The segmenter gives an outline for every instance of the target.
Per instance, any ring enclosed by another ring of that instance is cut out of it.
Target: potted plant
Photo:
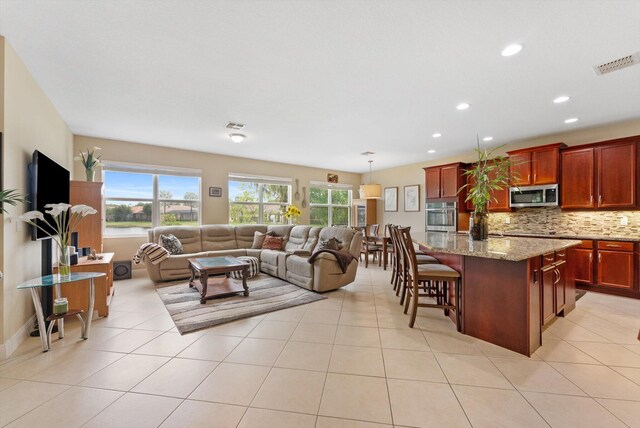
[[[95,177],[95,169],[101,165],[100,156],[95,153],[102,149],[99,147],[94,147],[93,150],[87,148],[86,152],[80,151],[80,156],[73,158],[76,160],[81,161],[85,169],[86,177],[86,182],[93,182]]]
[[[15,189],[8,189],[4,190],[0,190],[0,212],[8,213],[8,212],[4,205],[5,203],[10,205],[15,206],[19,203],[23,203],[26,202],[26,198]]]
[[[503,146],[497,147],[489,151],[487,148],[480,148],[479,140],[478,138],[476,151],[478,156],[478,161],[468,168],[464,174],[467,178],[467,184],[461,187],[459,192],[466,188],[468,189],[465,201],[471,201],[474,207],[470,220],[470,235],[473,240],[485,240],[488,236],[488,205],[492,198],[492,191],[499,190],[509,187],[511,162],[505,156],[494,156],[495,152]]]

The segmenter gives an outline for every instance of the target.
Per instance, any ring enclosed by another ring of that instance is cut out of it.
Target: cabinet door
[[[489,204],[489,212],[502,212],[511,210],[509,201],[510,197],[510,191],[508,187],[506,187],[501,190],[492,190],[490,193],[491,198]],[[490,179],[494,178],[496,174],[492,172],[489,175]]]
[[[440,176],[441,178],[441,197],[446,198],[450,198],[457,197],[458,190],[461,185],[459,186],[460,180],[459,182],[460,170],[456,164],[455,166],[442,167]]]
[[[597,206],[604,208],[634,208],[636,200],[636,146],[635,142],[625,144],[600,147],[597,150],[598,190],[598,197]]]
[[[510,167],[510,171],[512,179],[512,185],[517,186],[532,185],[531,151],[524,153],[517,153],[510,156],[511,165]]]
[[[566,267],[566,261],[561,261],[555,263],[556,269],[556,275],[557,277],[555,283],[555,313],[558,314],[565,308],[566,299],[565,299]]]
[[[440,194],[441,185],[440,174],[440,168],[429,168],[425,170],[425,177],[426,181],[425,185],[426,191],[426,199],[436,199],[441,197]]]
[[[542,268],[542,323],[544,325],[554,318],[555,314],[555,303],[554,305],[555,289],[554,284],[556,276],[555,271],[555,265],[553,264]]]
[[[533,171],[532,184],[536,185],[553,184],[558,183],[558,159],[559,151],[556,147],[551,149],[535,151],[532,154],[532,167]]]
[[[631,252],[616,251],[598,250],[598,264],[597,273],[598,285],[623,288],[632,288],[634,276],[633,253]]]
[[[592,208],[595,206],[593,197],[594,193],[594,169],[595,165],[593,148],[586,148],[577,150],[565,151],[561,153],[561,168],[562,172],[561,177],[561,208]]]
[[[593,261],[594,253],[593,249],[573,248],[569,250],[569,265],[573,271],[575,280],[577,282],[592,284],[593,282]]]

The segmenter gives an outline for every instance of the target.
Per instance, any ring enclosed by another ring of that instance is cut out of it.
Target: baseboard
[[[0,361],[8,359],[11,355],[22,343],[29,335],[33,329],[34,324],[36,316],[32,315],[26,323],[22,326],[4,343],[0,345]]]

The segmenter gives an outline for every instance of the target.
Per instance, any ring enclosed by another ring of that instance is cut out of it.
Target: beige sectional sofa
[[[322,292],[336,289],[354,281],[358,265],[357,260],[350,263],[344,274],[332,253],[320,253],[312,265],[307,261],[320,239],[327,240],[335,238],[343,243],[340,251],[347,252],[358,258],[363,234],[347,228],[282,225],[204,225],[199,227],[174,226],[153,228],[148,231],[149,242],[158,243],[160,235],[172,234],[180,240],[183,246],[184,254],[171,256],[156,265],[145,260],[145,264],[150,277],[154,282],[170,281],[190,277],[187,258],[196,257],[231,256],[253,256],[260,260],[261,271],[307,289]],[[255,231],[262,233],[272,232],[285,238],[285,249],[280,251],[252,248]]]

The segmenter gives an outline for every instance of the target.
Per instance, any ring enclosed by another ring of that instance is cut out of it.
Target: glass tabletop
[[[67,276],[62,276],[55,274],[45,276],[32,279],[19,284],[16,288],[21,289],[39,287],[48,287],[60,284],[70,283],[105,276],[105,273],[93,272],[73,272]]]
[[[210,257],[190,259],[196,261],[201,267],[198,268],[205,268],[228,267],[240,265],[243,263],[235,257],[227,256],[224,257]]]

